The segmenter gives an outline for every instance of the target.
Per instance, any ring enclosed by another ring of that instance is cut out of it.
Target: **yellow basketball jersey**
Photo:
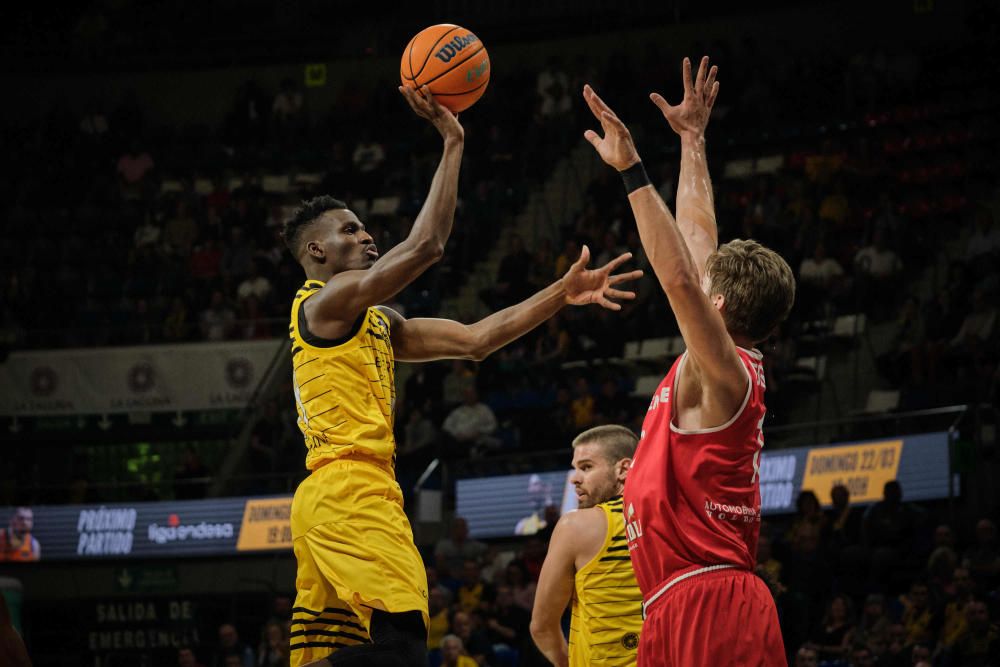
[[[642,622],[642,597],[632,569],[625,532],[622,498],[618,498],[596,505],[606,514],[607,530],[602,548],[595,557],[576,573],[569,641],[569,664],[574,667],[598,664],[613,667],[635,665]]]
[[[317,337],[308,330],[303,303],[322,288],[325,283],[309,279],[297,293],[292,306],[289,332],[292,343],[293,381],[299,426],[305,436],[307,469],[314,470],[325,461],[354,456],[372,459],[390,468],[394,463],[395,447],[393,428],[395,400],[394,359],[390,338],[390,324],[387,316],[372,306],[361,314],[350,332],[340,340],[328,340]]]

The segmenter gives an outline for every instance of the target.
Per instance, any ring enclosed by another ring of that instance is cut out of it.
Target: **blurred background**
[[[399,55],[413,33],[447,21],[473,29],[490,51],[493,77],[482,100],[461,115],[467,139],[455,226],[444,259],[398,296],[393,306],[408,317],[437,315],[470,321],[513,303],[562,275],[586,242],[599,264],[628,249],[648,275],[621,314],[574,307],[481,363],[447,362],[397,367],[397,472],[431,584],[432,665],[442,664],[440,639],[454,632],[479,666],[545,665],[526,632],[535,583],[555,519],[574,504],[565,494],[572,436],[593,425],[619,422],[639,431],[651,393],[683,347],[675,322],[644,258],[619,179],[581,138],[593,122],[579,95],[590,82],[631,128],[657,190],[673,206],[680,144],[646,94],[681,97],[680,59],[708,54],[720,68],[721,92],[707,136],[721,240],[752,237],[778,250],[796,271],[799,292],[791,318],[763,348],[768,387],[760,572],[776,595],[790,661],[826,665],[999,665],[1000,497],[996,491],[1000,250],[998,167],[998,7],[987,0],[736,2],[561,0],[509,3],[439,0],[423,3],[230,0],[100,1],[63,7],[44,2],[7,7],[0,28],[7,104],[0,106],[0,226],[0,584],[37,665],[284,665],[295,580],[287,517],[289,498],[306,471],[294,408],[286,328],[291,299],[304,277],[277,234],[300,200],[324,193],[346,200],[386,250],[407,235],[437,164],[441,143],[431,126],[413,116],[397,92]]]

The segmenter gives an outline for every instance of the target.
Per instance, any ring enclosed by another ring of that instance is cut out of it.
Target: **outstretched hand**
[[[585,85],[583,93],[584,98],[593,114],[601,124],[604,134],[604,138],[592,130],[587,130],[584,135],[585,139],[593,145],[604,162],[621,172],[640,161],[638,153],[628,129],[610,108],[589,85]]]
[[[450,139],[464,140],[464,129],[458,120],[457,116],[438,102],[431,93],[429,87],[425,85],[418,89],[402,86],[398,86],[399,90],[413,111],[419,116],[430,121],[445,140]]]
[[[585,305],[594,303],[613,311],[621,311],[621,305],[611,299],[620,299],[631,300],[635,298],[635,292],[616,289],[614,285],[642,278],[643,272],[639,269],[627,273],[613,274],[611,273],[622,264],[632,258],[632,254],[627,252],[610,261],[603,267],[596,269],[587,269],[590,258],[590,249],[584,244],[579,258],[570,268],[562,279],[566,294],[566,303],[572,305]]]
[[[649,97],[660,110],[674,131],[680,135],[689,134],[699,136],[704,135],[719,89],[719,82],[715,80],[718,72],[717,66],[709,67],[709,57],[702,57],[696,79],[692,82],[692,66],[689,58],[684,58],[682,67],[684,94],[682,101],[677,106],[671,106],[659,93],[651,93]]]

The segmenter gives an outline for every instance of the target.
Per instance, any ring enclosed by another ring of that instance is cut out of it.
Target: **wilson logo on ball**
[[[444,63],[448,63],[456,55],[470,44],[480,41],[473,33],[465,36],[456,37],[447,43],[435,53],[435,57]]]

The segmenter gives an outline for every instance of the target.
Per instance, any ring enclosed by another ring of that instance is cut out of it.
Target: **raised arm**
[[[416,318],[408,320],[389,308],[382,308],[390,316],[392,342],[396,358],[402,361],[426,361],[450,358],[481,360],[501,347],[527,333],[554,315],[565,305],[585,305],[594,303],[611,310],[620,310],[622,306],[610,299],[635,299],[635,292],[618,290],[615,285],[642,277],[642,272],[638,270],[622,274],[611,273],[619,266],[631,258],[631,253],[625,253],[598,269],[586,269],[590,256],[589,250],[585,245],[578,260],[562,278],[520,303],[493,314],[476,323],[467,325],[451,320],[432,318]]]
[[[703,290],[699,271],[680,229],[667,207],[645,175],[640,158],[628,129],[590,87],[585,86],[584,98],[604,130],[604,137],[589,129],[584,135],[606,163],[624,174],[628,197],[648,259],[669,301],[694,364],[692,369],[706,380],[713,403],[709,410],[732,415],[745,395],[748,377],[719,311]]]
[[[403,289],[440,258],[452,229],[457,199],[457,188],[464,142],[464,130],[454,115],[435,100],[425,86],[422,93],[409,88],[400,87],[401,92],[415,113],[431,122],[443,138],[443,153],[422,209],[416,218],[408,236],[368,269],[345,271],[334,276],[317,295],[309,299],[307,313],[311,327],[314,321],[339,323],[348,328],[365,308],[388,300]],[[346,225],[353,224],[355,229],[349,233],[365,234],[363,226],[355,219],[342,221]]]
[[[699,278],[704,276],[706,258],[718,248],[718,236],[711,180],[708,172],[705,133],[719,88],[716,78],[718,69],[714,65],[710,70],[708,56],[702,58],[696,79],[692,82],[690,59],[685,58],[682,65],[684,96],[680,104],[672,106],[659,94],[653,92],[650,96],[681,140],[681,157],[676,206],[676,221],[697,269]]]

